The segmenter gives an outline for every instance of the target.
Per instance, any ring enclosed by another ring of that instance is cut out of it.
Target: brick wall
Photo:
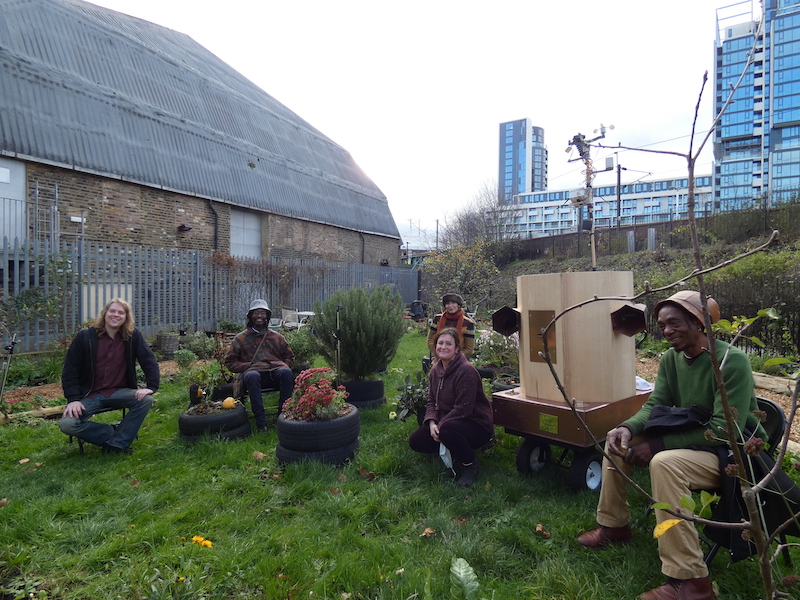
[[[230,252],[230,205],[93,175],[34,163],[27,163],[28,198],[34,201],[37,185],[40,206],[54,203],[57,194],[61,234],[76,234],[81,232],[81,223],[71,221],[69,217],[84,217],[83,230],[87,240],[109,243],[195,250],[210,250],[217,249],[224,253]],[[398,266],[400,258],[399,240],[378,236],[364,235],[341,228],[263,213],[263,252],[265,257],[297,258],[355,263],[362,263],[362,244],[365,264],[376,265],[387,259],[390,266]],[[183,233],[178,230],[181,224],[192,229]]]
[[[266,246],[264,252],[265,256],[294,259],[299,258],[344,262],[358,264],[362,263],[374,265],[379,265],[382,260],[387,260],[390,266],[399,266],[399,240],[379,236],[363,234],[341,228],[274,215],[269,215],[265,220],[263,240]]]

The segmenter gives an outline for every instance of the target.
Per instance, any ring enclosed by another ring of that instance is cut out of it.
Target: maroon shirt
[[[120,388],[126,387],[125,383],[126,379],[124,345],[121,334],[117,333],[113,339],[106,333],[98,337],[98,347],[93,388],[88,396],[101,395],[107,398]]]

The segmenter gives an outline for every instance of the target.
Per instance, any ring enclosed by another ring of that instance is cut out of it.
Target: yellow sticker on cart
[[[544,414],[539,414],[539,429],[543,432],[554,434],[558,434],[558,417],[554,415]]]

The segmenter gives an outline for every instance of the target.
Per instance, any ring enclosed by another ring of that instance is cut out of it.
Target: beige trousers
[[[685,511],[680,504],[680,497],[690,494],[690,490],[715,489],[720,485],[718,456],[711,452],[681,449],[663,451],[656,454],[649,465],[651,477],[652,495],[657,502],[665,502],[678,510]],[[708,576],[708,568],[704,562],[697,531],[692,523],[684,521],[671,528],[658,539],[659,554],[662,564],[662,571],[666,576],[678,579],[688,579]],[[628,486],[624,478],[611,467],[608,459],[604,459],[602,484],[597,511],[597,524],[609,527],[619,527],[630,523],[629,507],[627,502]],[[658,508],[655,512],[657,524],[675,517]],[[630,473],[631,467],[614,456],[616,462],[624,472]]]

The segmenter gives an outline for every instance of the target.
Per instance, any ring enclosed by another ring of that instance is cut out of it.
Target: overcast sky
[[[602,124],[615,126],[606,136],[606,144],[688,152],[693,113],[706,69],[710,75],[699,113],[700,130],[705,132],[712,122],[714,49],[718,8],[722,17],[749,11],[750,5],[715,0],[612,0],[608,1],[482,0],[233,0],[211,3],[186,0],[95,0],[98,4],[187,34],[347,150],[384,193],[404,238],[421,230],[430,236],[462,206],[469,204],[481,187],[497,181],[499,123],[527,117],[544,129],[549,154],[549,189],[570,189],[582,186],[581,162],[568,163],[567,143],[577,132],[590,136]],[[637,179],[687,176],[684,159],[621,151],[619,161],[626,169],[623,184]],[[710,146],[698,165],[697,174],[711,174]],[[599,174],[594,185],[614,184],[614,174]],[[599,166],[612,151],[596,151],[592,156]]]

